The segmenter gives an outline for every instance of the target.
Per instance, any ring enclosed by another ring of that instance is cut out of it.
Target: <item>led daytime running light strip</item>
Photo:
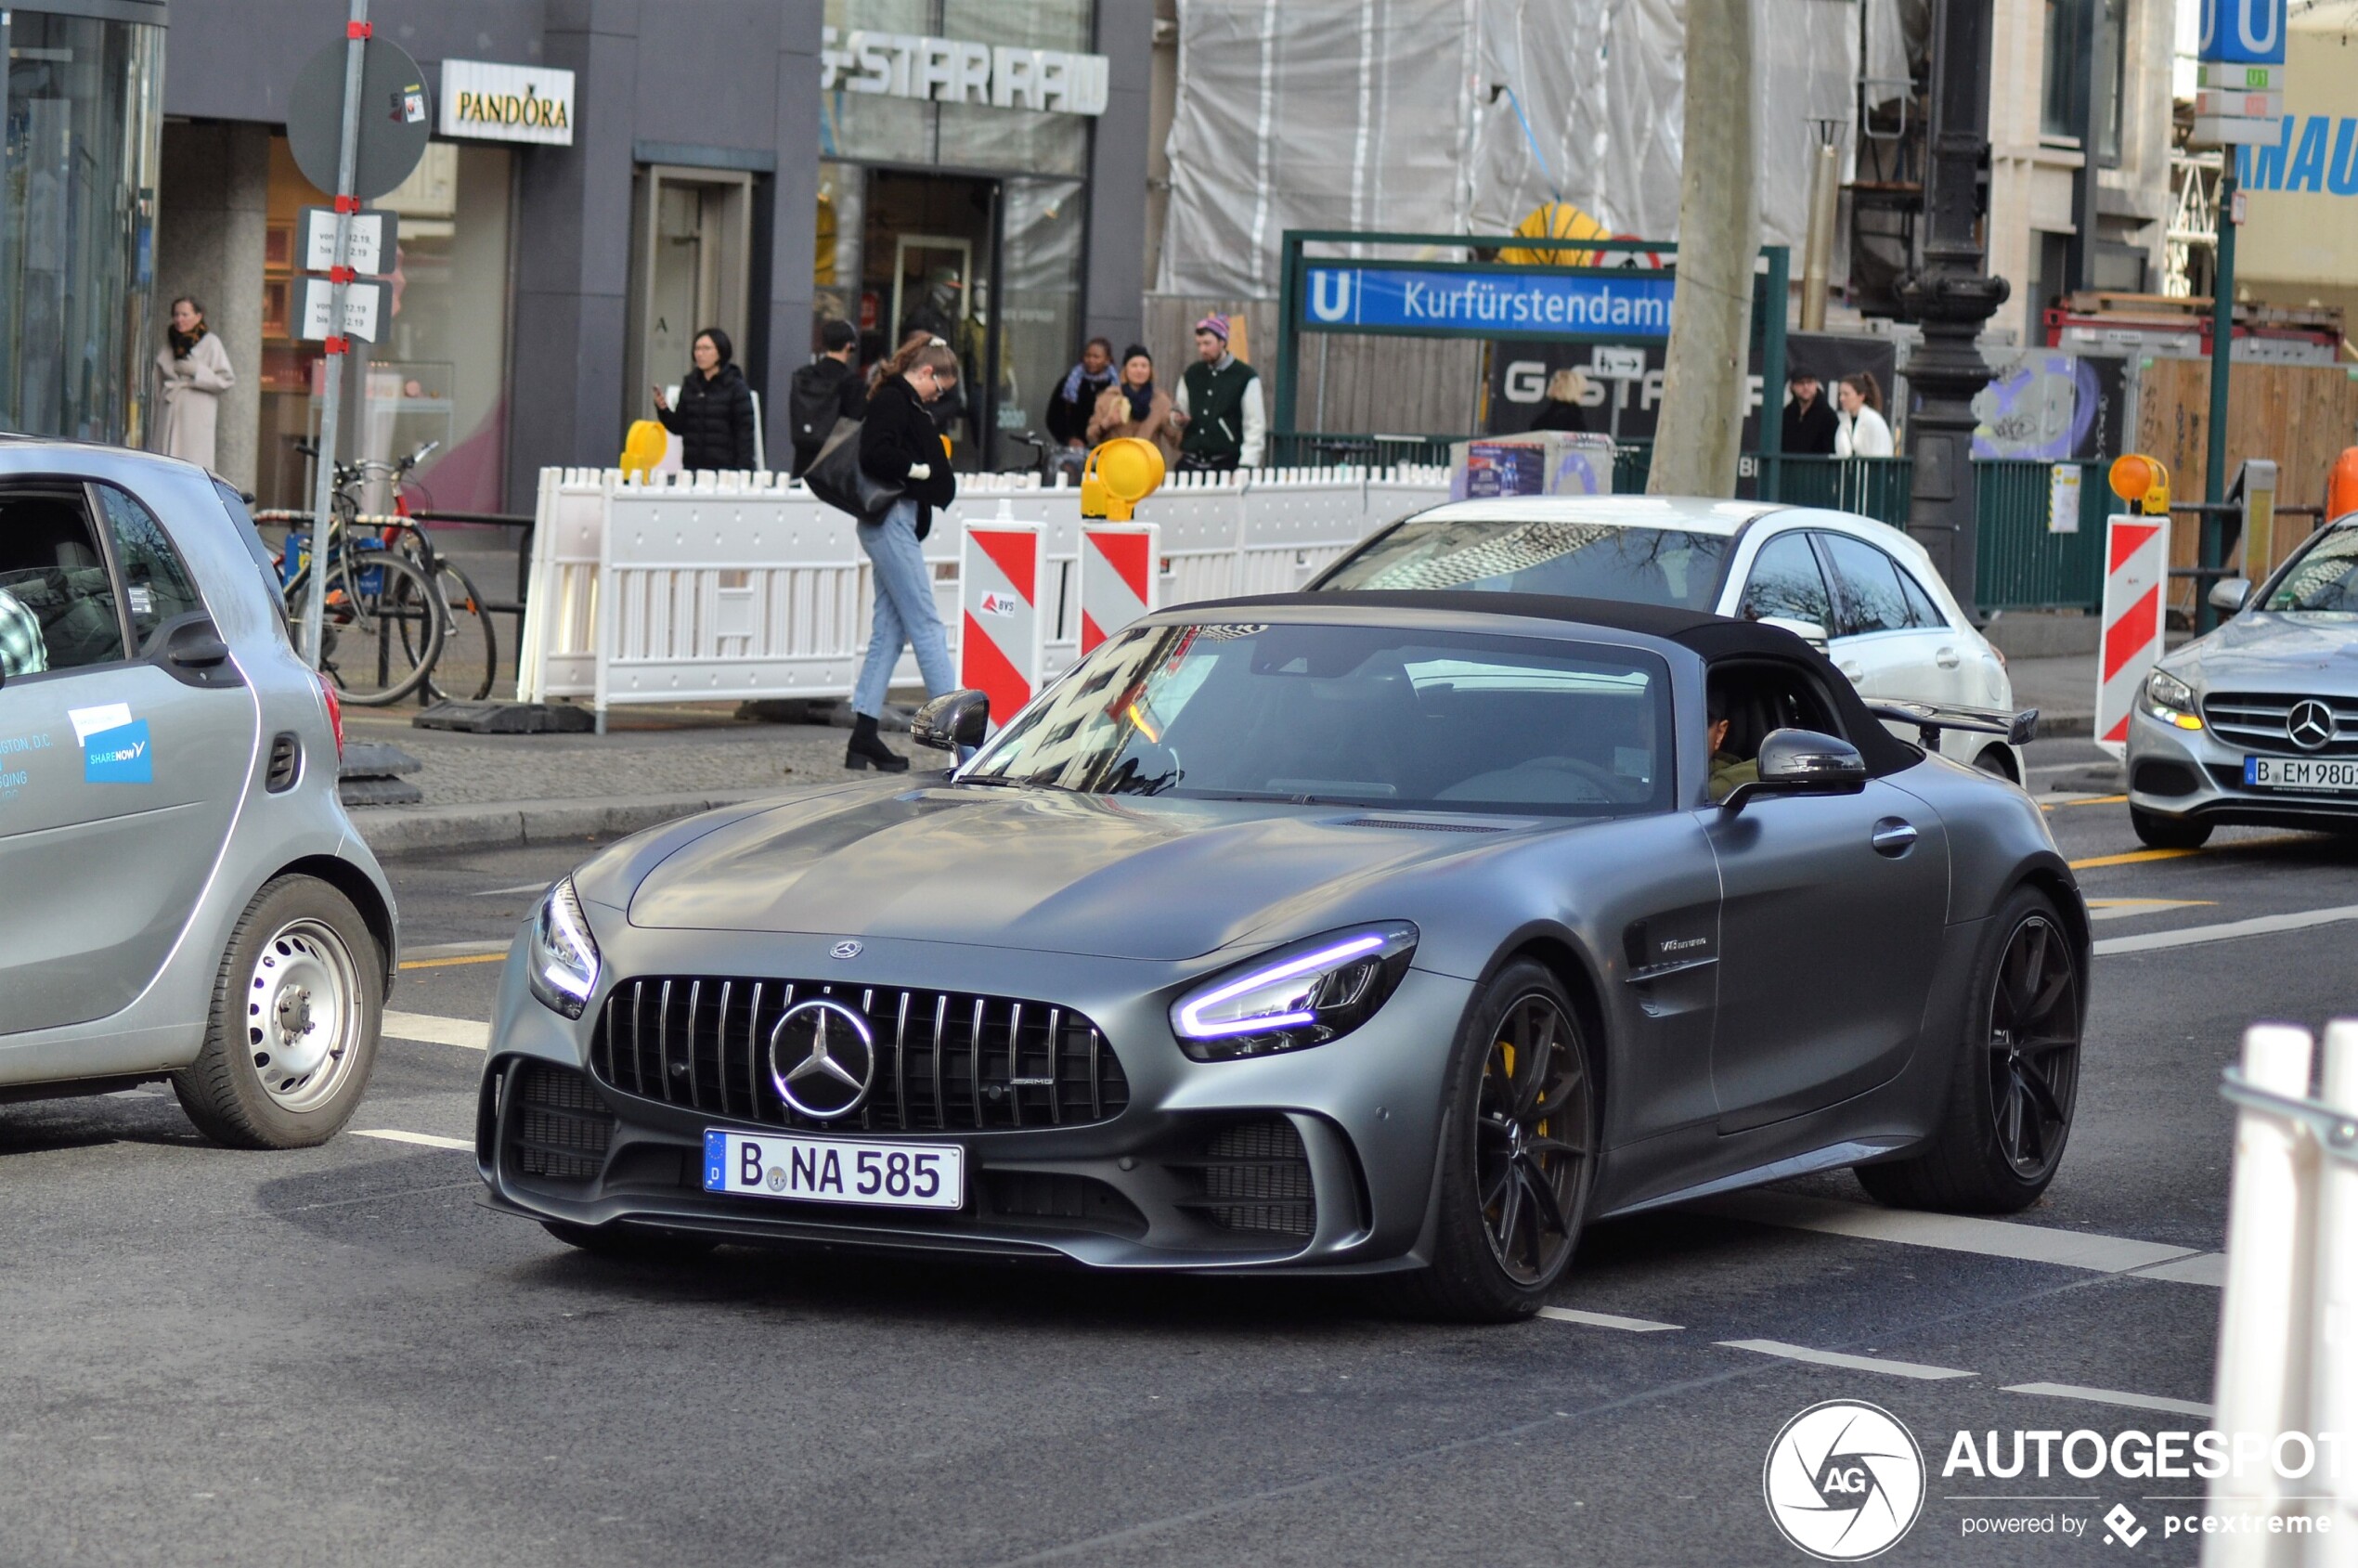
[[[1261,1016],[1223,1023],[1205,1022],[1200,1016],[1204,1009],[1254,989],[1380,948],[1386,939],[1371,933],[1246,976],[1181,1007],[1182,1030],[1191,1038],[1212,1039],[1314,1023],[1316,1015],[1309,1010]]]

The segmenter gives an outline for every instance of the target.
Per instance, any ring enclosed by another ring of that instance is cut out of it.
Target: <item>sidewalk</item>
[[[2015,708],[2037,706],[2041,712],[2037,732],[2041,738],[2090,737],[2093,731],[2096,658],[2092,654],[2011,658],[2007,667]]]

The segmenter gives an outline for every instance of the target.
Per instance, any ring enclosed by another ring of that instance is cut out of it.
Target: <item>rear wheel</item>
[[[370,548],[344,550],[330,565],[321,643],[323,673],[335,684],[343,702],[363,706],[390,706],[424,685],[442,649],[446,627],[437,592],[417,565],[398,551]],[[291,633],[298,648],[304,647],[311,607],[313,558],[285,590]]]
[[[343,893],[316,878],[293,875],[271,881],[256,895],[232,934],[216,981],[210,1026],[201,1055],[171,1080],[184,1110],[205,1135],[230,1147],[284,1148],[321,1144],[343,1126],[364,1094],[378,1044],[385,980],[382,956],[364,920]]]
[[[434,661],[430,687],[436,696],[480,700],[489,697],[498,676],[499,652],[497,633],[489,609],[469,575],[449,561],[439,561],[435,581],[447,631],[438,658]]]
[[[1976,758],[1975,766],[1978,771],[2019,784],[2011,755],[2004,748],[1993,745],[1986,748]]]
[[[2130,812],[2132,828],[2142,842],[2153,848],[2172,849],[2196,849],[2202,847],[2213,834],[2213,823],[2197,819],[2172,817],[2144,810],[2131,806]]]
[[[1507,1321],[1532,1315],[1567,1268],[1586,1217],[1595,1173],[1598,1105],[1590,1050],[1561,983],[1541,964],[1517,960],[1494,978],[1471,1004],[1454,1052],[1440,1152],[1438,1227],[1433,1260],[1425,1269],[1393,1282],[1394,1305],[1410,1315],[1458,1321]]]
[[[1964,1038],[1954,1066],[1941,1125],[1924,1149],[1911,1159],[1856,1168],[1859,1182],[1876,1199],[1896,1206],[1967,1212],[2009,1212],[2027,1208],[2042,1194],[2059,1167],[2075,1109],[2084,993],[2080,957],[2050,898],[2033,888],[2016,889],[1991,923],[1968,992]]]

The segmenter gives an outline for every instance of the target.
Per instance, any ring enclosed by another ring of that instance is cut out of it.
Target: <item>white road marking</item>
[[[2219,1252],[2199,1253],[2148,1268],[2134,1271],[2136,1277],[2154,1278],[2222,1289],[2225,1283],[2226,1255]]]
[[[388,1037],[444,1044],[479,1051],[487,1050],[490,1028],[488,1023],[387,1009],[383,1014],[382,1032]]]
[[[2004,1392],[2072,1399],[2132,1408],[2145,1409],[2208,1419],[2214,1415],[2213,1406],[2204,1403],[2082,1386],[2042,1382],[2004,1386]]]
[[[2171,909],[2190,907],[2207,907],[2215,905],[2215,901],[2123,898],[2087,899],[2091,920],[2105,921],[2157,913]]]
[[[1679,1330],[1683,1326],[1657,1321],[1555,1306],[1543,1306],[1538,1311],[1538,1316],[1559,1321],[1640,1333],[1650,1333]]]
[[[391,1129],[351,1129],[352,1135],[460,1151],[472,1151],[474,1146],[471,1141]]]
[[[2092,945],[2097,955],[2152,951],[2300,929],[2358,919],[2358,904],[2354,904],[2256,917],[2245,920],[2100,940]]]
[[[1753,1223],[2112,1273],[2126,1273],[2188,1257],[2197,1250],[2186,1247],[1978,1218],[1885,1209],[1781,1192],[1757,1191],[1730,1194],[1690,1205],[1697,1211]]]
[[[528,892],[533,893],[544,892],[551,884],[546,880],[535,883],[517,885],[474,891],[470,896],[481,898]]]
[[[1786,1359],[1859,1371],[1873,1372],[1924,1380],[1937,1380],[1973,1377],[1977,1374],[1968,1370],[1820,1350],[1766,1340],[1716,1341],[1722,1346]]]

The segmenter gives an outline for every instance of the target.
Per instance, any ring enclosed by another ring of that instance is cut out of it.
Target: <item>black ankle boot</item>
[[[896,772],[908,770],[910,763],[883,742],[878,732],[877,720],[870,716],[855,714],[854,722],[845,758],[845,768],[856,771],[873,767],[882,771]]]

